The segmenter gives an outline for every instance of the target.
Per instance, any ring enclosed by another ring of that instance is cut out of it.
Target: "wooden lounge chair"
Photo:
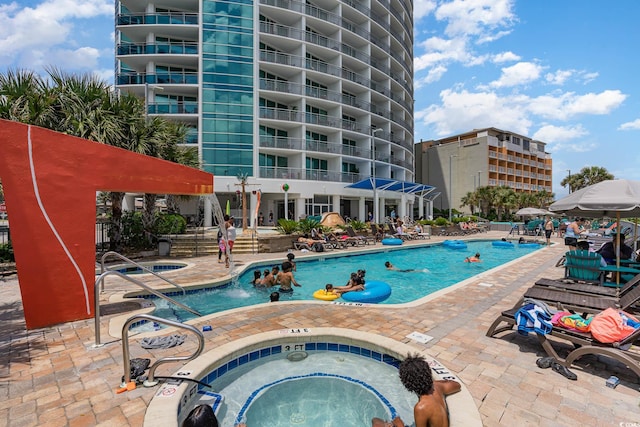
[[[537,338],[547,354],[560,364],[568,368],[578,359],[584,355],[591,354],[608,357],[620,362],[632,370],[640,378],[640,353],[632,347],[627,350],[622,350],[633,344],[640,344],[640,328],[624,339],[616,343],[606,344],[596,341],[590,333],[577,332],[553,326],[550,335],[556,339],[568,342],[574,347],[564,359],[559,355],[553,346],[553,342],[545,335],[536,332]],[[493,337],[497,334],[512,329],[515,324],[515,315],[521,307],[513,307],[512,309],[502,312],[486,333],[487,337]],[[503,322],[504,326],[498,327]]]
[[[371,222],[370,226],[372,234],[374,237],[376,241],[380,241],[384,238],[384,234],[383,230],[378,229],[377,225],[372,223]]]
[[[357,235],[351,226],[346,226],[345,229],[346,232],[349,237],[360,240],[364,242],[364,244],[376,243],[376,241],[375,237],[369,236],[367,236]]]
[[[612,297],[619,297],[623,295],[628,291],[640,284],[640,274],[638,274],[622,286],[619,290],[611,287],[605,287],[595,284],[577,283],[570,281],[549,279],[545,278],[538,279],[535,284],[539,286],[544,286],[569,292],[591,294]]]

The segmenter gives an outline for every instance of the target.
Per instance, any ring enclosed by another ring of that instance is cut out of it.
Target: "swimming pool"
[[[341,256],[323,256],[316,259],[297,262],[297,270],[294,275],[302,287],[294,289],[294,293],[281,295],[281,301],[296,300],[314,300],[312,293],[329,283],[340,286],[346,283],[351,273],[359,269],[366,269],[366,280],[379,280],[389,283],[392,288],[391,297],[380,304],[399,304],[413,301],[532,252],[538,249],[531,247],[522,248],[517,245],[513,248],[492,247],[491,241],[467,241],[467,249],[451,249],[439,244],[417,247],[402,247],[358,254],[345,254]],[[250,283],[255,269],[264,270],[280,262],[272,262],[259,264],[240,275],[236,283],[223,286],[190,292],[186,295],[172,295],[172,297],[204,314],[209,314],[240,307],[253,305],[269,301],[269,294],[278,288],[255,288]],[[179,321],[183,321],[193,318],[191,314],[179,309],[163,300],[152,297],[157,307],[154,315]],[[403,269],[415,269],[415,272],[400,272],[387,270],[384,265],[385,261],[389,261],[397,267]],[[463,258],[481,252],[482,263],[465,263]]]
[[[399,414],[407,424],[411,425],[416,397],[405,390],[398,378],[397,367],[400,359],[410,352],[415,353],[418,349],[380,335],[336,328],[318,328],[314,329],[270,331],[219,346],[186,365],[171,377],[202,381],[213,386],[213,390],[191,382],[162,384],[146,410],[144,426],[165,427],[176,427],[194,406],[203,403],[216,404],[217,416],[221,426],[233,426],[240,421],[246,421],[248,426],[266,426],[279,427],[295,425],[305,426],[370,425],[371,418],[376,416],[387,419]],[[473,399],[463,383],[461,392],[446,398],[451,411],[451,427],[473,427],[483,425]],[[436,379],[457,379],[448,369],[423,352],[432,367]],[[288,356],[307,351],[308,357],[289,361]]]
[[[169,271],[178,270],[186,267],[189,264],[177,262],[143,262],[143,263],[138,264],[155,273],[161,273]],[[126,264],[126,265],[109,266],[108,270],[120,272],[120,273],[129,275],[150,274],[149,272],[138,266]],[[101,275],[101,271],[98,267],[96,270],[96,276]]]

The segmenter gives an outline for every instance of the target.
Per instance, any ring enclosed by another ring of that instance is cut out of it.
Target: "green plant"
[[[11,243],[11,242],[4,244],[0,244],[0,262],[15,262],[14,253]]]
[[[123,214],[122,219],[122,235],[125,246],[130,249],[138,250],[153,249],[153,242],[150,242],[145,231],[143,224],[143,214],[140,212],[132,212],[130,211]]]
[[[320,222],[317,220],[313,218],[304,218],[297,223],[298,229],[301,233],[306,234],[311,234],[312,229],[316,228],[316,229],[320,228]],[[291,233],[286,233],[289,234]]]
[[[187,221],[183,216],[176,214],[159,214],[156,222],[157,230],[157,234],[181,234],[185,233]]]
[[[436,226],[444,226],[448,225],[448,221],[447,219],[443,217],[438,217],[434,222]]]
[[[355,232],[356,231],[360,231],[364,230],[368,228],[368,226],[365,222],[358,220],[351,220],[349,223],[349,224]]]
[[[282,218],[278,220],[277,230],[282,233],[287,234],[291,234],[298,230],[299,229],[299,225],[297,221]]]

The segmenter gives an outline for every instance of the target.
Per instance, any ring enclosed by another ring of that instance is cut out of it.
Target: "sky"
[[[559,198],[569,191],[559,185],[563,178],[587,166],[603,166],[617,178],[640,180],[640,85],[638,81],[640,33],[636,20],[640,13],[640,1],[634,0],[414,0],[415,141],[437,139],[474,129],[495,127],[546,142],[553,159],[553,190]],[[68,72],[92,72],[113,83],[114,55],[114,2],[109,0],[25,0],[10,2],[0,0],[0,73],[12,69],[28,69],[44,74],[45,67],[55,67]]]

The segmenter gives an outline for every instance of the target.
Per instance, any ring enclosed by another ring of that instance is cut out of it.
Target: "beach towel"
[[[515,315],[516,324],[518,325],[518,332],[522,335],[528,335],[529,332],[534,332],[543,335],[550,333],[552,329],[551,317],[549,313],[541,307],[534,304],[526,304],[517,311]]]

